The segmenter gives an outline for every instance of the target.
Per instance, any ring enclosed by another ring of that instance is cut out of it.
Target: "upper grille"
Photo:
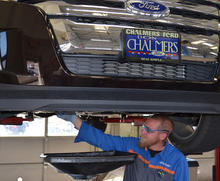
[[[219,52],[219,19],[219,4],[206,0],[196,1],[162,0],[158,1],[170,8],[170,16],[160,19],[150,19],[146,17],[138,16],[127,11],[124,7],[123,0],[110,0],[106,1],[92,0],[84,0],[80,1],[72,1],[73,4],[62,3],[58,3],[57,6],[50,11],[49,9],[44,9],[47,13],[59,43],[65,64],[67,69],[74,74],[85,75],[142,78],[179,80],[212,82],[217,71]],[[135,63],[130,62],[126,63],[121,63],[119,58],[122,54],[123,50],[121,33],[126,28],[141,28],[149,30],[156,30],[178,32],[181,37],[181,61],[177,63],[176,62],[170,63],[153,62]],[[183,48],[187,49],[186,54]]]

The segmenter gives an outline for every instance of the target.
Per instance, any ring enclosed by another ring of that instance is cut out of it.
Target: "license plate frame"
[[[180,33],[173,31],[167,31],[147,29],[125,28],[122,32],[122,36],[123,56],[123,60],[127,62],[146,62],[150,61],[157,62],[179,62],[181,59],[181,37]]]

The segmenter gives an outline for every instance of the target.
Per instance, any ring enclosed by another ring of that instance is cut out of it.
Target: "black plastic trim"
[[[187,17],[199,19],[204,19],[211,20],[213,19],[220,20],[219,16],[206,13],[198,12],[199,11],[194,11],[186,9],[180,9],[171,7],[169,8],[170,10],[170,14],[182,15],[183,17]]]
[[[187,160],[188,162],[188,166],[191,167],[199,167],[199,165],[198,161],[194,160]]]
[[[136,113],[143,112],[170,112],[193,113],[197,113],[220,114],[220,93],[209,92],[169,90],[137,89],[109,88],[72,87],[27,86],[0,84],[0,111],[40,111],[81,111],[104,112],[132,112]]]

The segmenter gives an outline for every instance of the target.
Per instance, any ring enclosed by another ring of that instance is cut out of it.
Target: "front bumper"
[[[72,111],[95,112],[111,112],[118,113],[122,112],[139,113],[161,112],[184,113],[197,113],[220,114],[220,93],[209,92],[191,91],[166,90],[140,89],[105,88],[77,87],[32,86],[11,85],[7,84],[0,84],[1,87],[0,92],[0,111]]]

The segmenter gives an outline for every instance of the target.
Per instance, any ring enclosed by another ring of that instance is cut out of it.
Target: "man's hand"
[[[68,121],[74,124],[75,128],[79,130],[81,126],[82,122],[82,120],[74,114],[69,115],[71,114],[66,114],[62,112],[56,112],[57,116],[58,117],[66,121]]]
[[[76,119],[76,115],[74,114],[71,115],[65,114],[61,112],[56,112],[57,116],[58,117],[66,121],[68,121],[72,123],[74,123],[75,119]]]

